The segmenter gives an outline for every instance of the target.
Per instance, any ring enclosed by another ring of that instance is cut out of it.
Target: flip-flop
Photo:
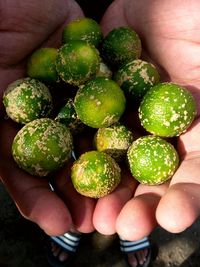
[[[60,236],[50,236],[50,238],[47,250],[47,259],[50,266],[55,267],[64,267],[71,266],[71,263],[74,257],[73,257],[76,251],[79,244],[80,238],[81,238],[81,234],[72,232],[68,232]],[[59,252],[57,256],[54,256],[52,249],[52,244],[55,244],[60,249],[60,253]],[[67,259],[65,261],[61,261],[59,260],[59,256],[61,252],[65,251],[68,255]]]
[[[120,249],[123,253],[127,262],[128,266],[131,266],[128,261],[128,254],[131,253],[146,249],[146,248],[148,249],[148,253],[146,257],[146,261],[141,265],[138,260],[138,266],[136,267],[148,267],[151,260],[151,248],[150,243],[148,237],[146,237],[142,239],[137,241],[128,241],[121,238],[120,239]],[[137,258],[137,253],[136,256],[135,254],[136,258]]]

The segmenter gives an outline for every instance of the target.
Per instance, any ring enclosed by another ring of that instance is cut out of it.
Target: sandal
[[[122,240],[124,239],[120,238],[120,248],[121,252],[123,252],[125,256],[125,258],[127,262],[128,266],[131,266],[128,261],[128,254],[134,252],[135,252],[146,249],[147,247],[148,251],[148,254],[147,254],[145,262],[141,265],[140,263],[139,265],[139,260],[136,253],[135,256],[136,258],[138,263],[137,267],[145,267],[149,266],[149,264],[151,260],[151,250],[150,243],[148,237],[146,237],[142,239],[137,241],[132,241]]]
[[[48,245],[47,252],[47,259],[50,266],[55,267],[64,267],[71,266],[71,261],[72,263],[73,256],[79,244],[79,242],[81,238],[81,234],[69,231],[69,232],[59,236],[51,236],[50,239],[50,244]],[[63,261],[59,259],[59,257],[62,252],[66,252],[68,255],[67,259]],[[59,250],[60,250],[56,256],[54,254],[52,249],[54,244],[56,246],[57,246]]]

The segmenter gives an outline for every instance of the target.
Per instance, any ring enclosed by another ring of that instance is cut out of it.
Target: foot
[[[60,262],[64,262],[67,261],[67,260],[69,256],[69,254],[65,251],[62,249],[63,248],[53,242],[51,242],[51,249],[53,256],[57,258]]]
[[[146,262],[149,251],[149,249],[147,248],[140,250],[136,252],[129,253],[127,256],[127,258],[128,262],[131,267],[139,267],[137,266],[142,265]]]

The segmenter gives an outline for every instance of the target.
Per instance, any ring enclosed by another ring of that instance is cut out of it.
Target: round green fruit
[[[94,20],[93,19],[84,17],[76,20],[72,21],[66,25],[63,31],[62,38],[63,43],[67,43],[72,40],[81,40],[87,42],[87,43],[96,46],[94,47],[98,47],[101,42],[103,38],[103,36],[100,25]]]
[[[116,69],[117,68],[121,65],[132,60],[137,59],[141,56],[142,47],[141,45],[141,41],[137,33],[130,28],[128,27],[118,27],[109,32],[102,42],[102,47],[101,51],[103,59],[111,66]]]
[[[81,194],[85,196],[95,198],[99,198],[104,196],[112,192],[117,186],[121,180],[121,172],[120,168],[113,158],[107,154],[103,152],[94,151],[90,151],[81,155],[78,160],[75,161],[72,167],[71,176],[73,184],[76,190]]]
[[[124,125],[119,124],[115,124],[108,127],[103,128],[99,128],[95,135],[94,140],[94,145],[97,150],[100,151],[104,152],[108,154],[117,161],[119,161],[123,159],[129,147],[132,143],[134,138],[132,132],[127,129]]]
[[[125,93],[126,97],[135,103],[139,103],[148,90],[153,86],[159,82],[160,78],[159,74],[156,68],[153,64],[147,62],[139,59],[138,59],[127,63],[121,66],[115,74],[114,79]]]
[[[125,110],[126,100],[123,92],[116,82],[110,79],[102,77],[96,77],[88,82],[82,87],[77,91],[74,102],[76,112],[80,120],[85,124],[90,127],[95,128],[107,127],[118,121]]]
[[[72,137],[69,129],[62,124],[46,117],[41,119],[37,119],[33,121],[28,123],[18,132],[13,141],[12,148],[12,154],[14,159],[19,167],[31,174],[34,175],[43,177],[49,175],[57,170],[62,167],[64,163],[68,161],[71,156],[73,144],[72,143]]]
[[[149,90],[144,97],[140,105],[139,110],[139,116],[142,126],[149,132],[155,135],[163,137],[171,137],[178,136],[182,133],[185,132],[192,122],[195,117],[196,113],[196,106],[195,101],[191,93],[185,88],[179,85],[172,83],[161,83],[156,85]]]
[[[165,140],[159,137],[155,136],[147,135],[149,136],[144,136],[139,138],[135,141],[132,144],[129,148],[127,153],[130,170],[132,174],[136,180],[143,184],[154,185],[163,183],[172,177],[176,170],[178,166],[179,162],[179,157],[177,152],[173,146]]]
[[[38,79],[43,82],[48,83],[54,83],[59,81],[59,77],[57,72],[56,69],[55,63],[58,52],[58,49],[54,48],[41,48],[37,50],[30,56],[30,57],[27,64],[27,73],[29,77]]]
[[[29,78],[23,78],[15,81],[8,85],[8,86],[4,93],[3,98],[3,102],[6,109],[7,115],[13,120],[19,123],[25,124],[35,119],[49,116],[52,110],[53,104],[51,95],[49,90],[44,84],[39,81],[35,79]]]
[[[69,127],[70,130],[72,134],[75,134],[80,132],[84,127],[84,125],[78,117],[75,110],[74,106],[74,102],[72,98],[69,98],[66,102],[66,104],[61,108],[59,112],[55,118],[55,120],[59,122],[64,124],[65,126]]]
[[[94,76],[95,76],[99,69],[100,63],[100,59],[98,50],[93,46],[90,45],[83,41],[73,41],[68,42],[59,49],[58,55],[56,59],[56,68],[61,79],[67,83],[73,85],[78,86],[83,84]]]

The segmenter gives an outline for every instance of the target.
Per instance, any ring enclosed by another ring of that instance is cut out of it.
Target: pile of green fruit
[[[8,116],[16,122],[23,125],[13,140],[12,149],[12,154],[19,167],[33,175],[43,177],[49,177],[66,164],[72,156],[74,148],[74,137],[81,140],[83,131],[95,130],[91,141],[93,149],[82,154],[74,161],[71,170],[71,179],[76,190],[83,195],[95,198],[103,197],[114,190],[121,181],[121,162],[126,162],[134,178],[141,183],[153,185],[163,183],[172,177],[179,164],[179,156],[175,148],[168,139],[174,138],[186,131],[196,116],[196,105],[193,97],[187,89],[177,84],[160,81],[160,76],[156,67],[151,63],[141,59],[142,46],[140,38],[134,30],[128,27],[119,27],[112,30],[104,38],[99,23],[89,18],[82,18],[71,22],[64,28],[62,36],[62,45],[58,48],[51,48],[47,47],[38,49],[30,56],[27,66],[27,76],[11,83],[4,93],[3,102]],[[135,133],[134,129],[130,129],[126,121],[127,112],[133,126],[136,118],[131,115],[136,110],[143,132],[142,137]],[[53,95],[65,90],[67,98],[62,96],[56,105]]]

